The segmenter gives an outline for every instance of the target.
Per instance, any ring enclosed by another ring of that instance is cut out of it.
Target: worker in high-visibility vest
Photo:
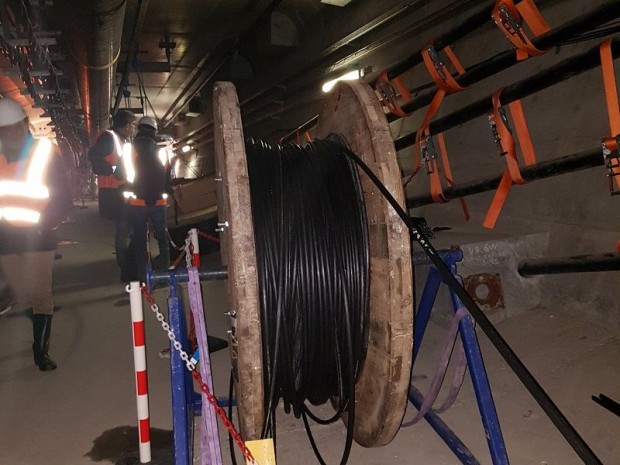
[[[130,110],[120,110],[112,117],[112,127],[108,130],[102,132],[88,152],[88,157],[93,171],[97,176],[99,211],[101,217],[115,222],[115,255],[117,264],[120,270],[120,281],[127,282],[136,279],[133,252],[130,246],[131,226],[128,220],[122,187],[125,181],[117,178],[114,174],[123,152],[123,147],[129,140],[133,132],[135,116]]]
[[[138,121],[138,131],[133,141],[132,149],[123,154],[122,168],[117,170],[117,175],[128,182],[124,186],[126,199],[128,204],[128,215],[133,231],[132,239],[136,255],[136,264],[139,279],[145,281],[146,276],[147,238],[147,221],[152,224],[159,248],[159,256],[153,260],[154,268],[167,269],[170,263],[170,253],[166,227],[166,219],[167,191],[169,187],[170,170],[167,158],[160,157],[160,149],[156,143],[157,125],[155,119],[145,116]]]
[[[35,140],[30,132],[27,115],[17,102],[9,98],[5,98],[0,101],[0,141],[1,145],[0,162],[0,262],[5,278],[13,291],[19,304],[32,307],[33,342],[32,346],[35,364],[43,371],[55,370],[57,366],[48,353],[54,304],[52,286],[52,274],[57,238],[56,231],[61,223],[71,212],[72,200],[67,174],[55,145],[48,139]]]

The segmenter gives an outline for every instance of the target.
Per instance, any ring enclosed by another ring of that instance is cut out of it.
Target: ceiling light
[[[321,0],[321,3],[323,3],[338,6],[342,7],[348,4],[352,0]]]
[[[191,150],[191,146],[189,145],[184,145],[181,149],[182,152],[185,153],[189,152]]]
[[[362,75],[360,70],[353,70],[337,78],[324,83],[322,86],[322,91],[326,93],[330,91],[335,85],[338,81],[347,80],[355,80],[359,79]]]

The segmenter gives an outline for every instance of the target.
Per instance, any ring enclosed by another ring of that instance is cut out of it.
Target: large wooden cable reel
[[[409,387],[413,340],[413,299],[410,239],[408,230],[371,181],[362,173],[361,179],[368,220],[370,259],[370,322],[368,350],[362,374],[356,384],[356,418],[353,435],[356,442],[367,447],[380,446],[389,443],[397,433],[405,412]],[[259,439],[265,417],[259,294],[249,182],[239,104],[234,86],[227,82],[218,82],[214,89],[216,176],[221,179],[218,192],[219,221],[226,225],[221,235],[223,264],[228,267],[228,306],[236,312],[234,335],[231,339],[231,356],[234,369],[241,434],[245,440]],[[351,148],[373,171],[399,202],[404,206],[404,194],[394,146],[386,118],[372,89],[361,82],[342,82],[329,96],[320,115],[316,133],[316,138],[324,138],[333,133],[344,136]]]

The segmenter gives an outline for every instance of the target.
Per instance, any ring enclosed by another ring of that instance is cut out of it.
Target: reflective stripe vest
[[[31,148],[27,157],[11,162],[7,161],[5,155],[0,155],[0,219],[16,227],[22,227],[33,226],[37,224],[43,211],[49,203],[49,190],[46,184],[48,168],[54,152],[52,142],[48,139],[40,139]]]
[[[128,183],[134,183],[136,173],[134,164],[138,156],[137,151],[132,147],[127,144],[123,147],[123,155],[122,159],[124,166]],[[128,204],[132,206],[146,206],[146,202],[145,199],[138,198],[134,192],[126,191],[124,195]],[[166,193],[162,193],[159,199],[155,200],[154,205],[157,206],[163,206],[167,205],[167,200],[168,196]],[[163,158],[159,156],[159,160],[166,170],[167,167],[167,158]]]
[[[123,145],[119,136],[112,130],[106,130],[105,132],[109,133],[112,137],[114,142],[114,148],[112,152],[104,157],[108,164],[113,167],[117,165],[123,154]],[[109,175],[97,175],[97,184],[99,188],[103,188],[116,189],[125,183],[125,181],[117,179],[113,174]]]

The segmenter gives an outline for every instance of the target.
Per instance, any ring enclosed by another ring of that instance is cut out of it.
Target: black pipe
[[[526,181],[531,181],[555,176],[603,165],[604,162],[601,149],[599,149],[585,151],[542,162],[529,166],[521,168],[521,174]],[[496,189],[500,182],[502,175],[497,175],[457,184],[443,189],[443,195],[446,200],[450,200]],[[425,205],[431,204],[434,202],[432,197],[429,193],[407,198],[407,207],[411,209]]]
[[[532,41],[539,49],[547,49],[558,45],[562,42],[619,16],[616,0],[612,0],[607,4],[598,7],[597,9],[556,28]],[[461,76],[453,76],[462,87],[470,86],[518,63],[515,51],[511,49],[496,55],[484,61],[466,69],[466,73]],[[482,17],[482,13],[476,13],[458,27],[437,38],[434,45],[439,50],[470,32],[469,23],[478,24]],[[430,103],[435,94],[434,82],[410,90],[416,96],[413,101],[402,105],[404,111],[410,113],[423,107]],[[422,62],[421,50],[418,50],[405,61],[394,66],[388,73],[388,78],[391,79]],[[303,130],[312,129],[319,118],[315,116],[302,126]],[[389,123],[400,118],[396,115],[389,113],[387,117]],[[297,130],[284,136],[283,140],[288,140],[296,134]],[[434,90],[423,94],[418,94],[430,87]],[[489,11],[486,17],[489,21]],[[374,80],[368,84],[374,85]],[[281,113],[277,110],[274,114]]]
[[[538,48],[544,50],[560,45],[562,42],[616,18],[620,15],[617,0],[613,0],[603,5],[593,11],[580,17],[576,18],[561,26],[553,29],[537,38],[532,39],[532,43]],[[456,82],[463,87],[467,87],[519,63],[514,50],[508,50],[468,68],[463,76],[454,75]],[[402,105],[403,111],[410,113],[429,104],[435,94],[434,90],[425,94],[417,95],[413,101]],[[388,117],[389,123],[400,118],[390,113]],[[412,94],[417,94],[422,88],[412,89]],[[436,47],[439,51],[442,47],[438,43]],[[422,62],[421,55],[418,62]]]
[[[491,22],[491,12],[496,0],[484,2],[483,6],[475,13],[460,23],[459,26],[438,37],[434,41],[434,46],[438,51],[451,44],[484,25]],[[421,50],[418,50],[408,58],[392,67],[387,73],[387,78],[391,80],[422,62]]]
[[[366,174],[393,208],[412,233],[413,237],[421,246],[445,282],[460,299],[488,338],[559,431],[586,465],[602,465],[602,463],[534,377],[490,321],[486,315],[458,281],[444,262],[424,232],[420,221],[408,215],[374,173],[358,156],[348,151],[346,153]]]
[[[522,276],[529,276],[551,274],[578,273],[591,272],[612,271],[616,271],[620,270],[620,254],[614,253],[607,253],[599,255],[586,255],[558,258],[530,259],[520,261],[518,265],[518,273]]]
[[[505,87],[502,92],[501,100],[504,105],[535,93],[600,65],[600,55],[598,45],[588,51],[565,60],[534,76]],[[436,120],[429,125],[430,134],[437,134],[462,124],[474,118],[487,114],[492,108],[491,97],[489,96],[470,104],[442,118]],[[397,151],[405,148],[414,144],[416,139],[416,132],[412,132],[396,140],[395,147]],[[611,45],[612,55],[614,59],[620,55],[620,44],[619,40],[613,40]]]

